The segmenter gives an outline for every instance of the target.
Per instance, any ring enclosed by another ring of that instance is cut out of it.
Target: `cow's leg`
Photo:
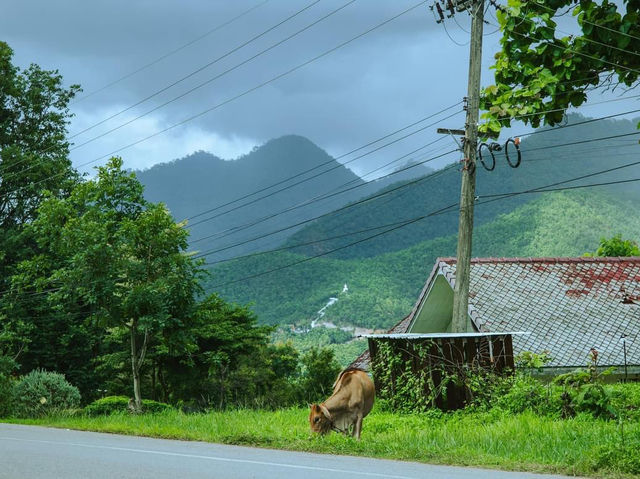
[[[353,437],[354,437],[358,440],[360,440],[361,430],[362,426],[363,416],[362,412],[358,412],[357,415],[353,431]]]

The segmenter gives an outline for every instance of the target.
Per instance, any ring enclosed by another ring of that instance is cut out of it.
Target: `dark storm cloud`
[[[213,153],[233,155],[276,136],[292,133],[304,135],[335,155],[340,154],[460,100],[466,90],[467,47],[456,46],[435,23],[431,12],[423,5],[353,43],[281,79],[129,151],[122,154],[137,156],[136,167],[188,154],[199,136],[217,138],[208,144]],[[81,83],[87,94],[188,42],[261,1],[111,1],[107,2],[24,0],[4,7],[0,29],[16,53],[16,60],[21,66],[33,61],[47,68],[58,68],[68,83]],[[310,59],[414,5],[417,1],[358,1],[281,46],[145,118],[73,152],[76,163],[95,158],[221,103]],[[73,105],[77,117],[70,129],[76,132],[170,84],[287,17],[312,1],[271,0],[241,19],[138,74]],[[73,140],[78,144],[143,113],[235,65],[347,2],[324,0],[257,41],[149,101]],[[435,138],[434,128],[353,166],[360,173]],[[451,35],[462,42],[469,36],[454,23],[447,24]],[[487,37],[486,49],[494,51],[498,35]],[[442,126],[459,127],[463,121],[461,115]],[[464,13],[458,19],[463,26],[469,23]],[[486,64],[492,52],[485,52]]]

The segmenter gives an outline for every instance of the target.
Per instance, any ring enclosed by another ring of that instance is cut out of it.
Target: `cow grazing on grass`
[[[371,411],[374,402],[375,390],[373,382],[363,370],[353,368],[349,368],[339,374],[333,386],[333,393],[324,403],[311,405],[309,419],[311,430],[324,435],[332,430],[347,434],[352,427],[352,436],[360,439],[363,418]]]

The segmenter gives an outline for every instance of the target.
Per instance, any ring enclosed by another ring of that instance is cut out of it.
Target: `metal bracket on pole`
[[[437,131],[438,134],[447,134],[451,136],[461,151],[463,149],[463,145],[465,138],[465,131],[460,129],[456,129],[438,128]],[[460,142],[457,140],[456,135],[462,137]]]

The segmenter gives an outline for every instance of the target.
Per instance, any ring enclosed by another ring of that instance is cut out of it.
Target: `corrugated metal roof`
[[[462,333],[400,333],[366,334],[361,335],[361,337],[368,338],[378,338],[401,339],[419,339],[442,338],[480,337],[510,335],[514,336],[525,335],[530,335],[530,332],[466,332]]]

